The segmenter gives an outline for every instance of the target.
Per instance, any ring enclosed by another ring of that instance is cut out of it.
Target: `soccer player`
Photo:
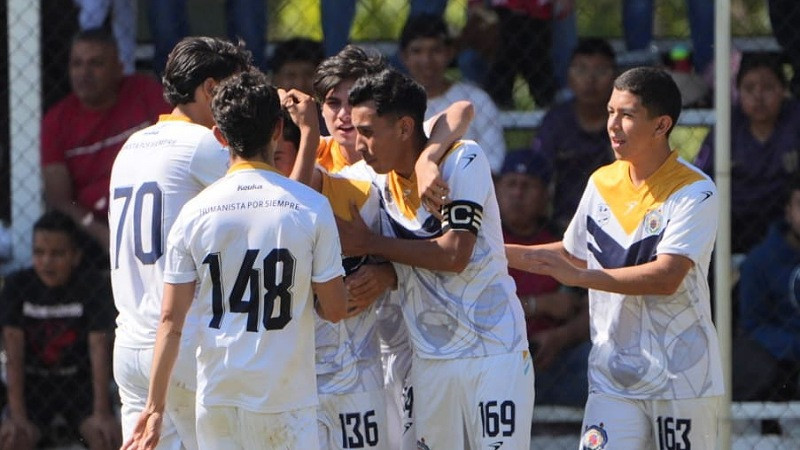
[[[199,283],[196,305],[202,318],[199,329],[197,419],[199,448],[317,448],[316,419],[317,396],[314,375],[313,308],[324,318],[335,323],[346,315],[346,291],[342,280],[341,251],[332,212],[325,197],[281,175],[271,166],[273,150],[281,136],[281,113],[277,90],[268,84],[265,75],[254,71],[240,73],[221,83],[213,101],[216,137],[230,150],[231,166],[226,176],[189,201],[181,211],[168,238],[162,318],[158,334],[147,406],[137,422],[133,438],[125,448],[144,444],[146,449],[158,442],[169,377],[178,352],[182,327]],[[312,287],[318,301],[313,302]]]
[[[114,163],[110,183],[111,275],[115,304],[119,312],[114,349],[114,376],[119,388],[124,441],[130,438],[135,422],[145,405],[161,304],[165,263],[163,244],[181,208],[204,188],[224,175],[228,165],[228,155],[210,131],[214,124],[210,104],[214,88],[226,77],[250,68],[250,53],[242,47],[220,39],[204,37],[191,37],[179,42],[169,56],[164,76],[165,96],[174,107],[171,114],[161,116],[158,123],[132,135],[122,148]],[[174,373],[160,447],[164,449],[195,448],[195,392],[196,382],[194,328],[200,318],[190,312],[183,336],[183,346]]]
[[[615,448],[633,449],[659,447],[713,449],[716,444],[718,400],[724,389],[718,343],[711,315],[707,275],[718,222],[718,201],[714,184],[705,174],[678,157],[667,141],[681,111],[681,95],[669,73],[659,69],[642,67],[628,70],[617,78],[608,104],[607,129],[617,161],[593,172],[574,216],[561,242],[536,246],[506,246],[511,267],[552,276],[564,284],[589,289],[592,348],[589,358],[589,395],[584,414],[582,444],[588,448],[601,448],[607,443]]]
[[[422,125],[426,104],[425,89],[408,77],[391,69],[360,78],[351,89],[348,98],[352,108],[352,123],[357,132],[357,149],[368,166],[364,174],[381,196],[382,214],[381,235],[373,234],[357,216],[350,222],[339,221],[343,247],[346,255],[376,255],[394,262],[403,299],[402,310],[414,352],[411,367],[411,386],[415,400],[413,409],[417,446],[423,448],[483,448],[491,446],[515,449],[529,449],[534,395],[533,370],[526,337],[524,317],[504,256],[499,215],[488,160],[480,147],[472,141],[457,141],[441,162],[443,178],[450,185],[450,201],[442,210],[442,222],[423,208],[414,188],[414,167],[427,141]]]
[[[318,319],[316,329],[318,388],[320,395],[319,423],[321,444],[326,448],[349,448],[360,445],[370,448],[396,448],[401,428],[399,416],[402,400],[399,395],[389,395],[389,408],[387,413],[381,363],[381,353],[387,346],[379,346],[376,325],[383,312],[394,310],[385,300],[377,301],[388,290],[396,288],[396,275],[391,265],[365,258],[353,258],[345,261],[347,272],[346,280],[352,308],[347,319],[337,324]],[[327,196],[337,217],[350,220],[349,202],[356,202],[362,219],[378,230],[379,198],[369,182],[348,180],[351,166],[358,173],[361,156],[356,150],[356,134],[351,122],[351,107],[346,95],[358,77],[386,69],[385,59],[355,46],[348,46],[336,55],[323,61],[317,70],[314,82],[315,94],[322,103],[322,115],[332,136],[321,138],[316,161],[326,174],[317,173],[311,185]],[[473,113],[472,105],[467,102],[458,102],[427,122],[432,130],[427,151],[441,151],[466,132]],[[393,341],[405,342],[405,333],[397,337],[398,329],[390,326]],[[339,176],[326,176],[332,172]],[[351,184],[357,189],[348,189]]]

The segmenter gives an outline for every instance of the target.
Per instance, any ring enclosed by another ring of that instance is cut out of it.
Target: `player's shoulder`
[[[363,160],[360,161],[345,167],[331,176],[357,180],[371,181],[377,178],[378,174]]]
[[[458,168],[465,169],[473,165],[473,167],[482,165],[489,166],[489,164],[483,149],[478,143],[472,140],[459,140],[454,143],[445,155],[441,163],[442,170],[454,169]]]

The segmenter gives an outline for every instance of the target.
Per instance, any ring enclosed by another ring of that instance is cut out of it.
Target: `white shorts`
[[[378,391],[362,392],[346,394],[319,394],[320,405],[317,411],[317,419],[320,448],[326,450],[359,448],[392,449],[388,442],[386,407],[383,389]]]
[[[389,444],[391,449],[408,450],[417,450],[412,410],[413,400],[413,390],[410,384],[410,371],[412,354],[410,348],[396,353],[386,353],[381,355],[384,372],[384,384],[387,412],[387,424]]]
[[[411,368],[411,377],[414,399],[413,411],[418,448],[422,450],[468,448],[476,449],[499,448],[506,450],[530,450],[531,426],[534,403],[534,378],[532,361],[529,352],[525,351],[474,358],[450,359],[425,359],[414,357]]]
[[[175,363],[167,392],[166,413],[163,420],[161,436],[157,449],[176,450],[182,449],[193,450],[197,449],[195,423],[196,360],[191,352],[184,352],[182,348]],[[113,355],[113,375],[118,388],[121,401],[121,418],[123,443],[130,438],[141,413],[144,409],[148,395],[150,375],[153,358],[153,349],[134,349],[115,345]]]
[[[316,430],[316,408],[313,407],[278,413],[261,413],[248,411],[238,407],[220,406],[206,406],[197,404],[197,436],[199,447],[203,449],[226,450],[257,449],[293,450],[298,449],[315,449],[319,447]]]
[[[649,400],[629,399],[598,393],[590,393],[587,402],[582,427],[583,433],[579,448],[592,450],[606,448],[633,450],[672,449],[716,449],[719,397],[710,397],[675,400]]]

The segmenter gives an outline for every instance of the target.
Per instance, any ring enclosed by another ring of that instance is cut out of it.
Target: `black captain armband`
[[[476,235],[481,228],[483,216],[483,207],[477,203],[461,200],[457,200],[442,207],[442,231],[443,233],[451,229],[456,230],[466,230],[471,232]]]

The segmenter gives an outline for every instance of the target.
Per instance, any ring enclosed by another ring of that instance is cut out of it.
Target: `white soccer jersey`
[[[637,188],[630,183],[628,162],[619,161],[599,169],[592,175],[574,217],[565,234],[563,243],[568,252],[585,261],[590,269],[626,267],[653,261],[658,254],[683,255],[695,262],[674,295],[647,295],[637,296],[590,290],[591,335],[593,346],[589,359],[590,391],[638,399],[677,399],[721,395],[723,391],[722,373],[716,332],[711,320],[707,274],[718,222],[718,200],[713,182],[698,170],[681,159],[674,152],[661,168]]]
[[[342,320],[335,324],[315,316],[316,367],[318,392],[322,394],[341,394],[382,390],[383,381],[375,310],[382,299],[378,299],[375,303],[357,316]],[[358,207],[362,218],[375,232],[379,231],[380,212],[379,197],[368,181],[350,180],[346,178],[350,171],[362,172],[364,163],[360,162],[354,166],[345,167],[336,175],[323,174],[322,194],[328,198],[335,215],[345,219],[350,219],[350,203],[354,202]],[[366,258],[346,258],[343,262],[347,273],[354,271],[362,264],[366,262]]]
[[[165,240],[179,212],[185,203],[206,187],[224,175],[228,165],[228,153],[219,143],[208,128],[170,115],[162,115],[159,122],[132,135],[121,149],[113,165],[110,181],[109,211],[111,276],[115,305],[119,313],[117,318],[116,345],[132,348],[149,348],[153,346],[160,317],[163,282]],[[188,331],[197,325],[195,315],[191,310],[184,328],[184,342],[193,336]]]
[[[474,141],[458,141],[448,153],[440,165],[442,176],[450,188],[451,202],[443,208],[444,222],[440,222],[423,208],[417,194],[415,181],[403,179],[393,173],[380,175],[368,170],[381,195],[382,219],[381,229],[384,235],[406,239],[426,239],[438,237],[449,230],[476,233],[477,239],[469,264],[460,274],[448,273],[395,264],[398,275],[398,288],[404,298],[403,312],[415,356],[423,358],[466,358],[514,352],[528,348],[523,314],[513,279],[508,275],[497,202],[488,162],[481,148]]]
[[[239,163],[231,167],[227,175],[185,205],[168,238],[165,283],[183,283],[199,280],[196,302],[201,315],[198,361],[198,402],[205,406],[235,406],[257,412],[271,413],[316,406],[317,394],[315,387],[312,282],[321,283],[342,275],[341,249],[333,214],[327,200],[309,188],[286,178],[264,163]]]

